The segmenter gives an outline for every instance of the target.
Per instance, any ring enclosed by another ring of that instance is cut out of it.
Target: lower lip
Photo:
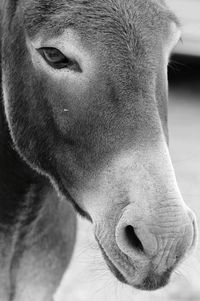
[[[134,285],[135,288],[140,290],[151,291],[159,289],[165,286],[166,286],[169,281],[171,273],[171,270],[167,271],[166,271],[165,275],[162,276],[164,277],[160,277],[157,275],[153,275],[153,274],[146,278],[141,285]],[[106,253],[98,240],[97,236],[96,239],[101,250],[104,258],[108,267],[111,271],[116,277],[119,281],[125,284],[129,284],[128,282],[122,274],[115,266],[110,259]]]
[[[96,239],[101,250],[104,258],[108,267],[111,271],[116,277],[119,281],[125,284],[128,284],[127,280],[125,278],[122,274],[116,267],[112,262],[108,256],[105,252],[99,241],[97,237],[96,238]]]

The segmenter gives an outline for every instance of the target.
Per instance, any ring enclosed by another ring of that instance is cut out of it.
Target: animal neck
[[[12,140],[10,134],[7,122],[4,111],[2,92],[2,80],[1,61],[0,57],[0,218],[1,224],[8,224],[12,223],[17,215],[17,212],[21,206],[19,205],[24,203],[27,194],[30,190],[31,186],[35,183],[38,177],[24,161],[20,157],[16,151]]]
[[[1,144],[0,151],[0,220],[3,221],[8,218],[13,218],[13,216],[8,216],[11,214],[15,214],[18,207],[19,209],[19,204],[22,203],[31,187],[33,185],[35,176],[33,172],[21,158],[15,150],[9,131],[3,108],[3,102],[1,97],[0,102],[0,146]],[[5,222],[8,223],[7,219]]]

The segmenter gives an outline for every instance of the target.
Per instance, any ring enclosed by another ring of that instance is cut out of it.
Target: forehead
[[[41,30],[46,32],[46,34],[59,35],[68,27],[72,27],[84,34],[104,34],[111,35],[113,34],[130,36],[134,33],[135,37],[140,36],[147,38],[149,35],[165,34],[168,32],[170,23],[174,22],[179,23],[173,13],[167,9],[162,0],[78,0],[22,0],[24,11],[24,23],[29,36],[34,36]]]

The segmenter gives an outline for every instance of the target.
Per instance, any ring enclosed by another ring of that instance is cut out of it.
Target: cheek
[[[51,109],[54,121],[58,129],[63,135],[67,134],[67,131],[71,128],[72,128],[82,110],[81,104],[81,100],[80,98],[76,96],[76,97],[71,93],[70,92],[68,88],[68,83],[58,82],[53,81],[53,80],[46,77],[46,79],[42,81],[45,82],[45,92],[48,103]]]
[[[89,83],[83,82],[76,83],[69,79],[65,78],[58,80],[44,74],[43,73],[41,81],[45,83],[45,93],[54,116],[56,124],[61,131],[65,134],[67,129],[73,126],[80,121],[84,119],[84,116],[88,114],[91,110],[91,107],[93,107],[96,100],[93,92],[96,83],[94,81]]]

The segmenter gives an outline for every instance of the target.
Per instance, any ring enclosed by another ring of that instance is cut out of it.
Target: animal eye
[[[45,48],[39,48],[38,51],[40,54],[44,59],[52,68],[57,69],[62,69],[66,68],[73,71],[78,72],[82,72],[82,71],[79,64],[74,60],[66,57],[61,51],[55,48],[47,47]]]

